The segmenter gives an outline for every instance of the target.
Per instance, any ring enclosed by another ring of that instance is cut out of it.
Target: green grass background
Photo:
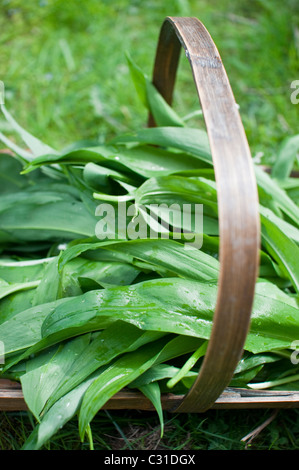
[[[146,124],[147,114],[138,99],[129,74],[125,56],[128,51],[144,72],[151,76],[159,30],[165,16],[195,16],[205,24],[217,45],[236,97],[253,156],[261,159],[262,163],[273,163],[282,139],[298,133],[299,106],[291,103],[291,82],[299,79],[299,5],[297,0],[149,0],[67,0],[1,0],[0,5],[0,45],[1,51],[0,78],[5,84],[5,105],[18,122],[32,133],[55,148],[60,149],[77,140],[94,139],[102,142],[119,133],[134,130]],[[155,413],[126,412],[100,412],[91,425],[96,449],[124,448],[219,449],[243,449],[245,445],[241,439],[271,416],[272,410],[210,411],[204,414],[178,415],[165,414],[166,427],[164,438],[160,441],[158,420]],[[250,449],[299,449],[299,415],[297,410],[281,410],[275,418],[251,443]],[[31,417],[26,413],[0,413],[0,449],[19,449],[32,427]],[[183,116],[200,109],[188,62],[182,55],[174,99],[174,108]],[[47,449],[68,449],[89,448],[78,439],[77,424],[74,419],[48,444]],[[17,139],[1,115],[0,130],[12,138]],[[191,121],[191,125],[203,125],[198,117]]]

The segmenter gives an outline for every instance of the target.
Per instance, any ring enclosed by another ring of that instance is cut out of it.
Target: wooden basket
[[[188,18],[167,17],[162,26],[158,43],[153,76],[153,83],[169,104],[171,104],[180,51],[182,45],[190,63],[207,129],[217,182],[220,236],[220,272],[216,305],[211,336],[206,354],[196,381],[186,396],[168,394],[162,395],[163,410],[179,412],[203,412],[211,408],[299,407],[299,393],[291,391],[261,391],[227,388],[242,354],[249,327],[256,280],[259,266],[260,236],[259,213],[257,186],[250,151],[238,109],[224,68],[218,51],[208,32],[201,22],[195,18]],[[152,403],[140,393],[125,390],[118,393],[105,404],[105,409],[128,409],[153,410]],[[26,408],[20,385],[6,380],[0,380],[0,410],[21,410]],[[149,126],[155,126],[154,118],[149,115]]]

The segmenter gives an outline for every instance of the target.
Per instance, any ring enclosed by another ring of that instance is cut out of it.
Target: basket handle
[[[257,186],[250,151],[244,129],[228,78],[217,49],[207,30],[197,18],[187,17],[167,17],[162,25],[158,42],[153,75],[153,83],[164,98],[171,105],[181,46],[183,46],[191,66],[207,129],[214,166],[217,185],[220,239],[220,271],[218,283],[217,299],[212,330],[207,350],[197,378],[193,386],[183,399],[178,401],[173,411],[180,412],[203,412],[210,408],[229,383],[242,354],[250,324],[250,319],[259,264],[260,226]],[[149,115],[148,126],[155,126],[153,116]]]

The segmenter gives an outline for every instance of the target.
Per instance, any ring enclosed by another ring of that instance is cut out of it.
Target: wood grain
[[[243,351],[243,347],[248,333],[259,261],[260,231],[257,186],[250,152],[244,129],[226,72],[217,49],[207,30],[197,18],[188,18],[167,17],[162,25],[156,55],[153,77],[153,83],[166,100],[171,105],[181,45],[190,63],[208,134],[217,183],[220,236],[220,274],[218,288],[217,302],[213,320],[213,327],[207,352],[195,384],[176,409],[182,412],[192,408],[202,412],[210,407],[229,383]],[[155,126],[153,116],[149,115],[149,126]]]
[[[240,389],[228,388],[217,398],[210,409],[237,409],[270,408],[299,408],[299,392],[289,391],[285,392],[271,391],[251,391],[247,389]],[[103,409],[116,410],[126,409],[148,411],[153,411],[155,410],[151,402],[141,393],[128,390],[122,390],[114,396],[104,405]],[[27,410],[28,408],[25,402],[21,388],[19,384],[0,379],[0,411],[10,411]],[[184,396],[176,395],[170,393],[162,395],[162,406],[164,411],[172,411],[184,398]],[[198,412],[191,402],[190,408],[186,407],[184,412]]]

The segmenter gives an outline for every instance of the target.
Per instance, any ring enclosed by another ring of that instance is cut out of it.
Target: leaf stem
[[[88,424],[86,428],[86,433],[88,438],[89,444],[89,446],[90,450],[94,450],[94,446],[90,424]]]
[[[265,382],[257,383],[251,383],[247,384],[249,388],[257,390],[264,389],[266,389],[293,382],[299,380],[299,374],[296,374],[291,376],[280,379]]]
[[[115,202],[124,202],[132,200],[134,200],[135,196],[131,194],[123,195],[110,195],[102,193],[93,193],[93,195],[94,199],[99,200]]]
[[[177,373],[175,376],[170,379],[167,383],[167,387],[170,388],[174,387],[191,369],[196,363],[200,357],[201,357],[205,354],[207,349],[208,341],[205,341],[190,357],[183,366]]]

